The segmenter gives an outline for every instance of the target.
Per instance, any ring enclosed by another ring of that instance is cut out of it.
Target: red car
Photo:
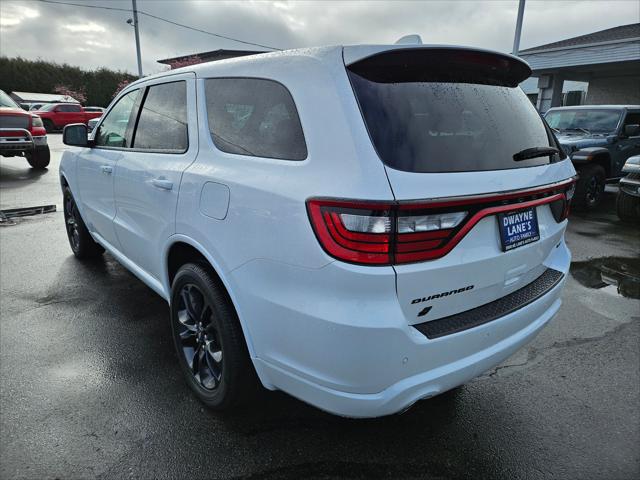
[[[88,120],[101,116],[103,112],[91,111],[86,111],[83,107],[76,103],[57,103],[55,104],[46,104],[36,111],[34,113],[41,117],[47,132],[51,132],[57,130],[61,130],[68,124],[80,123],[87,124]]]
[[[34,169],[44,169],[50,164],[50,153],[47,141],[46,131],[39,116],[24,110],[17,105],[4,91],[0,90],[0,154],[4,157],[11,157],[15,156],[24,157]]]

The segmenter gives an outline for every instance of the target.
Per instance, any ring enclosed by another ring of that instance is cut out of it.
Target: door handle
[[[113,170],[113,167],[108,165],[102,165],[100,168],[103,174],[112,174]]]
[[[173,186],[173,182],[162,177],[158,178],[156,178],[151,181],[152,185],[158,188],[166,190],[172,190]]]

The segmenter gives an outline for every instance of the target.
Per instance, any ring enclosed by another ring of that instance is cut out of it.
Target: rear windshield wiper
[[[559,153],[559,150],[553,147],[531,147],[533,148],[528,148],[514,154],[513,157],[514,161],[519,161],[545,156],[549,156],[554,155]]]

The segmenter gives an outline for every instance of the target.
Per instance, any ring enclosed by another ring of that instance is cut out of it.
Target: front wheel
[[[636,197],[624,192],[623,190],[619,190],[616,200],[616,208],[618,217],[623,221],[630,222],[638,221],[640,218],[640,197]]]
[[[583,210],[588,211],[593,210],[601,204],[604,194],[606,176],[604,168],[600,165],[596,164],[584,165],[578,169],[578,173],[579,177],[576,184],[576,189],[572,205],[575,210]]]
[[[85,259],[95,257],[103,253],[105,249],[93,240],[87,228],[78,211],[76,204],[69,187],[64,187],[63,193],[64,209],[64,217],[67,235],[72,250],[75,256],[80,259]]]
[[[45,169],[49,165],[50,161],[50,151],[48,146],[40,146],[31,151],[24,154],[26,158],[31,167],[38,170]]]
[[[181,267],[173,281],[171,299],[171,321],[174,341],[181,368],[188,384],[202,402],[208,407],[218,410],[230,409],[247,400],[255,384],[253,370],[237,315],[222,286],[211,275],[205,265],[190,263]]]
[[[51,133],[55,131],[55,126],[53,122],[49,119],[43,119],[43,124],[47,133]]]

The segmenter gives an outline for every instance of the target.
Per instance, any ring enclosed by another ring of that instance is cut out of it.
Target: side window
[[[80,106],[72,105],[61,105],[58,109],[57,111],[62,112],[79,112],[81,111]]]
[[[134,90],[121,97],[114,107],[108,113],[100,126],[95,139],[95,146],[118,147],[126,147],[126,134],[131,115],[138,97],[140,90]]]
[[[636,125],[640,124],[640,112],[628,112],[624,121],[624,126],[629,125]]]
[[[144,100],[133,140],[133,148],[140,149],[160,150],[170,152],[186,152],[188,145],[186,81],[174,82],[150,86]]]
[[[236,154],[288,160],[304,160],[307,156],[307,149],[298,113],[290,93],[282,84],[271,80],[246,78],[206,79],[205,89],[209,129],[214,143],[222,151]]]

